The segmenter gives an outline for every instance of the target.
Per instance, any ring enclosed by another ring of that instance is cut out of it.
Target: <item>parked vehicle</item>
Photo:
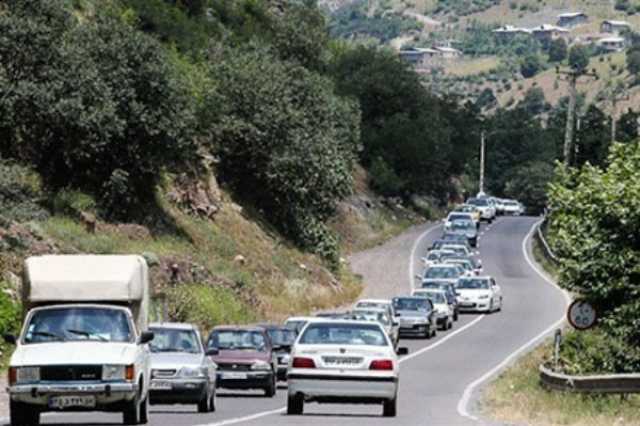
[[[421,288],[424,289],[433,289],[442,290],[445,294],[448,302],[453,312],[453,317],[454,321],[457,321],[459,317],[459,309],[456,291],[456,284],[447,281],[437,280],[427,280],[423,281]]]
[[[467,204],[473,205],[473,206],[477,207],[480,212],[481,216],[481,220],[489,221],[487,222],[492,223],[496,216],[496,210],[488,198],[471,198],[467,200]]]
[[[151,354],[150,404],[196,404],[199,413],[214,412],[216,407],[216,371],[217,367],[206,354],[197,327],[191,324],[173,323],[158,323],[150,325],[150,329],[154,334],[154,341],[150,344]]]
[[[395,348],[380,324],[374,322],[360,321],[329,320],[325,322],[310,322],[302,331],[293,348],[289,367],[287,412],[290,416],[303,414],[305,403],[311,402],[326,403],[345,403],[382,404],[384,417],[395,417],[397,412],[397,403],[399,380],[399,365]],[[399,348],[398,354],[407,354],[406,348]]]
[[[383,299],[363,299],[356,302],[354,306],[355,309],[366,308],[382,308],[386,310],[388,314],[391,319],[392,331],[390,336],[394,342],[394,345],[397,346],[399,339],[399,324],[396,318],[395,312],[393,304],[391,300]]]
[[[461,311],[477,311],[490,313],[492,312],[502,310],[503,300],[502,290],[492,277],[486,276],[482,277],[464,278],[460,280],[456,291],[458,299],[459,307]]]
[[[415,336],[429,338],[436,336],[437,322],[436,313],[431,302],[427,299],[419,297],[395,297],[393,301],[396,314],[399,319],[400,331],[400,336]]]
[[[145,260],[138,256],[49,255],[28,258],[25,263],[22,301],[26,314],[20,336],[4,336],[8,342],[17,344],[9,364],[10,425],[38,425],[41,413],[53,411],[101,411],[122,412],[124,424],[142,424],[148,422],[148,398],[150,375],[150,356],[148,344],[153,338],[153,333],[146,330],[149,298],[148,268]]]
[[[217,373],[217,388],[238,389],[262,389],[267,397],[273,397],[276,393],[276,354],[270,338],[266,330],[260,327],[242,326],[219,326],[212,330],[207,343],[207,352],[218,366]]]
[[[282,326],[270,324],[261,325],[267,332],[271,340],[276,357],[277,365],[277,381],[286,381],[287,371],[291,349],[298,334],[295,331]]]
[[[415,297],[424,298],[429,300],[434,308],[436,321],[436,324],[441,327],[441,330],[447,330],[453,328],[454,317],[454,311],[447,299],[446,293],[442,290],[430,288],[424,289],[415,289],[412,294]]]

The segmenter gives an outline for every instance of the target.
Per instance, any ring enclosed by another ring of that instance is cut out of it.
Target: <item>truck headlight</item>
[[[19,367],[15,369],[15,377],[16,383],[24,383],[35,382],[40,381],[40,367]]]
[[[271,365],[268,363],[264,361],[255,361],[251,366],[251,370],[257,370],[262,371],[271,370]]]
[[[179,372],[179,376],[183,377],[184,378],[201,378],[206,376],[206,372],[204,368],[202,367],[182,367]]]
[[[125,380],[126,369],[126,365],[104,365],[102,369],[102,380],[104,381]]]

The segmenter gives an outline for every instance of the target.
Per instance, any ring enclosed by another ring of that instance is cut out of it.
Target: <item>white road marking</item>
[[[556,328],[561,326],[565,320],[565,316],[563,312],[563,316],[548,328],[515,351],[499,364],[466,387],[462,397],[458,402],[457,409],[459,415],[470,419],[474,421],[479,421],[479,418],[469,413],[468,407],[474,390],[481,384],[493,376],[506,367],[519,356],[536,345]],[[565,304],[568,306],[571,300],[570,294],[560,287],[548,277],[545,273],[540,270],[530,258],[527,249],[527,243],[538,225],[542,222],[542,220],[535,223],[532,227],[530,231],[525,237],[522,243],[523,254],[526,261],[533,270],[548,284],[555,288],[563,294],[565,298]]]
[[[214,423],[198,425],[199,426],[224,426],[231,425],[243,422],[247,422],[271,415],[277,414],[285,411],[287,407],[281,407],[281,408],[269,411],[262,412],[247,416],[239,418],[234,418]]]
[[[409,262],[409,277],[410,289],[413,290],[415,289],[414,281],[415,283],[415,255],[419,245],[423,239],[433,231],[441,226],[441,224],[436,224],[423,232],[415,241],[411,251]]]

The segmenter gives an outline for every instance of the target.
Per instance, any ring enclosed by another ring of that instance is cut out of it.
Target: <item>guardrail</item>
[[[613,394],[625,394],[640,393],[640,374],[622,374],[600,375],[576,376],[555,372],[543,364],[539,366],[540,375],[540,383],[549,389],[562,391],[582,393]]]
[[[555,264],[558,265],[560,262],[560,260],[555,254],[548,243],[544,235],[543,229],[546,228],[547,220],[547,216],[545,215],[544,219],[537,228],[536,234],[537,240],[541,243],[545,256]]]

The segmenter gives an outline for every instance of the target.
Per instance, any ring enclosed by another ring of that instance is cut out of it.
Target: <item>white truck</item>
[[[145,424],[148,420],[148,393],[150,378],[150,355],[147,343],[153,339],[153,333],[147,332],[149,300],[148,267],[141,256],[99,255],[49,255],[28,258],[25,263],[23,291],[24,322],[20,336],[4,336],[6,341],[17,345],[10,361],[9,376],[10,414],[12,426],[39,425],[41,413],[67,411],[99,411],[122,412],[124,424]]]

